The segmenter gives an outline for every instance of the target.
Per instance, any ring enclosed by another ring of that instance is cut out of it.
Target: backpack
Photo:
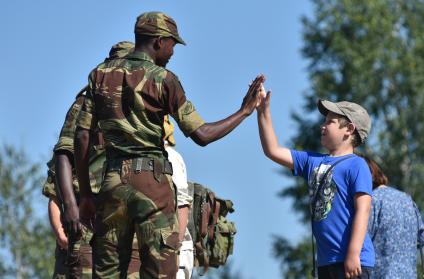
[[[226,214],[234,212],[232,201],[218,198],[211,190],[201,184],[189,182],[189,192],[192,193],[193,200],[193,204],[190,211],[188,227],[194,243],[194,256],[195,266],[200,266],[204,268],[204,272],[208,271],[209,266],[216,268],[225,264],[229,255],[233,254],[234,236],[236,233],[236,228],[234,222],[231,222],[226,219]]]

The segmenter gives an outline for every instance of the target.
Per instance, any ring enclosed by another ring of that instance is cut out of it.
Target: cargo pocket
[[[170,249],[174,251],[178,251],[179,247],[178,232],[175,231],[170,228],[165,228],[160,230],[161,238],[161,245],[166,248]]]
[[[179,247],[178,232],[171,228],[164,228],[160,230],[161,245],[160,250],[160,259],[161,273],[165,274],[173,279],[172,274],[174,277],[178,270],[179,264],[178,259],[178,255],[177,255]]]

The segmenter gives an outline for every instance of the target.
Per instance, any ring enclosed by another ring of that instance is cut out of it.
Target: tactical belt
[[[139,173],[142,171],[151,171],[166,174],[172,175],[173,173],[172,164],[166,159],[155,159],[143,157],[136,158],[120,160],[107,160],[107,171],[121,171],[122,166],[124,161],[131,161],[131,168],[135,173]]]

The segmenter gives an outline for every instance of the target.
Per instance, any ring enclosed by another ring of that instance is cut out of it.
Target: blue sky
[[[133,40],[133,28],[136,17],[143,12],[156,10],[165,12],[176,20],[182,38],[187,42],[187,46],[177,45],[168,68],[178,75],[189,98],[206,121],[210,122],[220,120],[238,109],[250,81],[260,72],[267,76],[266,87],[273,90],[272,109],[275,128],[282,144],[290,144],[289,138],[297,128],[290,118],[290,113],[301,108],[302,94],[308,87],[306,67],[308,63],[301,56],[302,38],[300,16],[311,14],[311,4],[305,0],[292,1],[282,0],[243,1],[239,0],[190,1],[186,0],[172,1],[146,0],[142,1],[80,0],[69,1],[25,0],[5,1],[0,12],[1,52],[0,75],[1,86],[0,95],[0,143],[7,143],[22,147],[29,153],[32,160],[44,163],[49,157],[56,140],[66,112],[80,88],[86,84],[88,72],[105,58],[112,44],[124,40]],[[229,217],[236,222],[238,230],[233,258],[236,269],[240,270],[245,278],[280,278],[279,266],[272,256],[272,235],[281,234],[297,242],[306,232],[292,210],[290,201],[278,198],[275,194],[292,181],[278,174],[278,166],[267,159],[262,152],[258,135],[255,113],[225,138],[204,148],[198,146],[178,132],[176,133],[177,149],[185,159],[190,180],[210,186],[219,196],[234,200],[236,212]]]

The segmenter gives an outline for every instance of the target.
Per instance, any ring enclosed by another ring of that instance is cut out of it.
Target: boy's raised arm
[[[364,241],[367,229],[369,215],[371,207],[371,195],[364,193],[357,193],[354,198],[355,214],[353,221],[352,230],[351,236],[346,257],[344,264],[345,268],[345,274],[346,278],[355,278],[362,273],[361,267],[360,256],[361,251]]]
[[[270,103],[271,91],[268,91],[265,98],[262,99],[261,102],[257,108],[257,114],[259,130],[260,137],[263,150],[266,156],[275,162],[280,164],[290,169],[293,169],[293,161],[291,153],[289,149],[284,147],[280,146],[273,127],[270,109]]]

